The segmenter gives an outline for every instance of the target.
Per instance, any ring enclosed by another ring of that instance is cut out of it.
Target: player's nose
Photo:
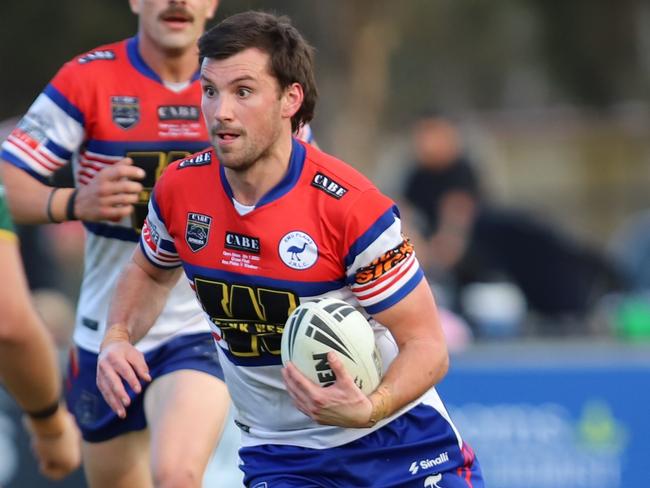
[[[213,111],[212,116],[216,121],[221,122],[233,120],[233,105],[229,97],[225,96],[219,96],[214,102],[212,109]]]

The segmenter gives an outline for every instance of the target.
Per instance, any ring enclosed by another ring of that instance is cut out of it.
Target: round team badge
[[[298,270],[302,270],[307,269],[314,265],[318,257],[318,249],[313,239],[305,233],[300,231],[292,231],[284,236],[280,241],[278,249],[280,257],[285,264],[291,268]]]

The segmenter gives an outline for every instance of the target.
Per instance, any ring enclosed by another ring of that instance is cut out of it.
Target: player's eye
[[[212,87],[208,85],[207,85],[203,87],[203,92],[206,96],[210,98],[215,96],[216,94],[216,90]]]
[[[244,87],[239,87],[236,92],[238,97],[243,98],[245,98],[249,96],[252,92],[253,91],[248,88]]]

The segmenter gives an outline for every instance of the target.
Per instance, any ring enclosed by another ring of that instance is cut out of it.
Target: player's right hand
[[[119,340],[103,344],[98,357],[97,372],[97,385],[105,400],[114,412],[121,418],[126,418],[126,408],[130,404],[131,400],[124,386],[123,379],[135,393],[139,394],[142,390],[140,379],[148,382],[152,380],[143,354],[127,341]]]
[[[145,171],[141,168],[134,166],[131,158],[123,158],[113,165],[101,169],[88,184],[79,187],[75,203],[75,216],[84,221],[97,221],[108,220],[116,222],[129,215],[133,212],[133,204],[138,203],[138,195],[143,189],[142,184],[137,180],[142,180],[145,176]]]
[[[297,409],[322,425],[332,425],[349,428],[357,428],[368,427],[373,408],[371,399],[362,392],[356,385],[353,378],[345,368],[341,359],[331,350],[326,358],[336,378],[335,383],[325,388],[316,384],[299,371],[290,361],[281,371],[287,391]]]

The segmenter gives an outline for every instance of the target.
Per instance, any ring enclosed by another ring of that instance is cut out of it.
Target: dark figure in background
[[[521,210],[498,208],[487,202],[481,189],[476,169],[463,153],[458,131],[451,121],[440,115],[431,113],[423,116],[416,121],[413,132],[415,162],[406,181],[404,197],[421,215],[420,229],[426,244],[426,261],[431,279],[440,282],[451,295],[451,306],[463,313],[460,296],[467,285],[478,282],[511,281],[523,292],[530,311],[546,319],[541,323],[562,324],[561,319],[584,319],[597,299],[607,292],[623,286],[620,274],[606,258],[598,252],[560,232],[554,227]],[[552,333],[569,332],[557,330],[556,324]]]
[[[420,230],[426,240],[426,264],[433,279],[446,281],[451,277],[445,276],[452,270],[456,272],[463,259],[472,230],[481,199],[478,178],[470,161],[461,153],[459,135],[455,127],[444,118],[431,114],[422,117],[416,121],[413,130],[413,145],[415,161],[407,178],[404,195],[407,201],[421,214]]]

